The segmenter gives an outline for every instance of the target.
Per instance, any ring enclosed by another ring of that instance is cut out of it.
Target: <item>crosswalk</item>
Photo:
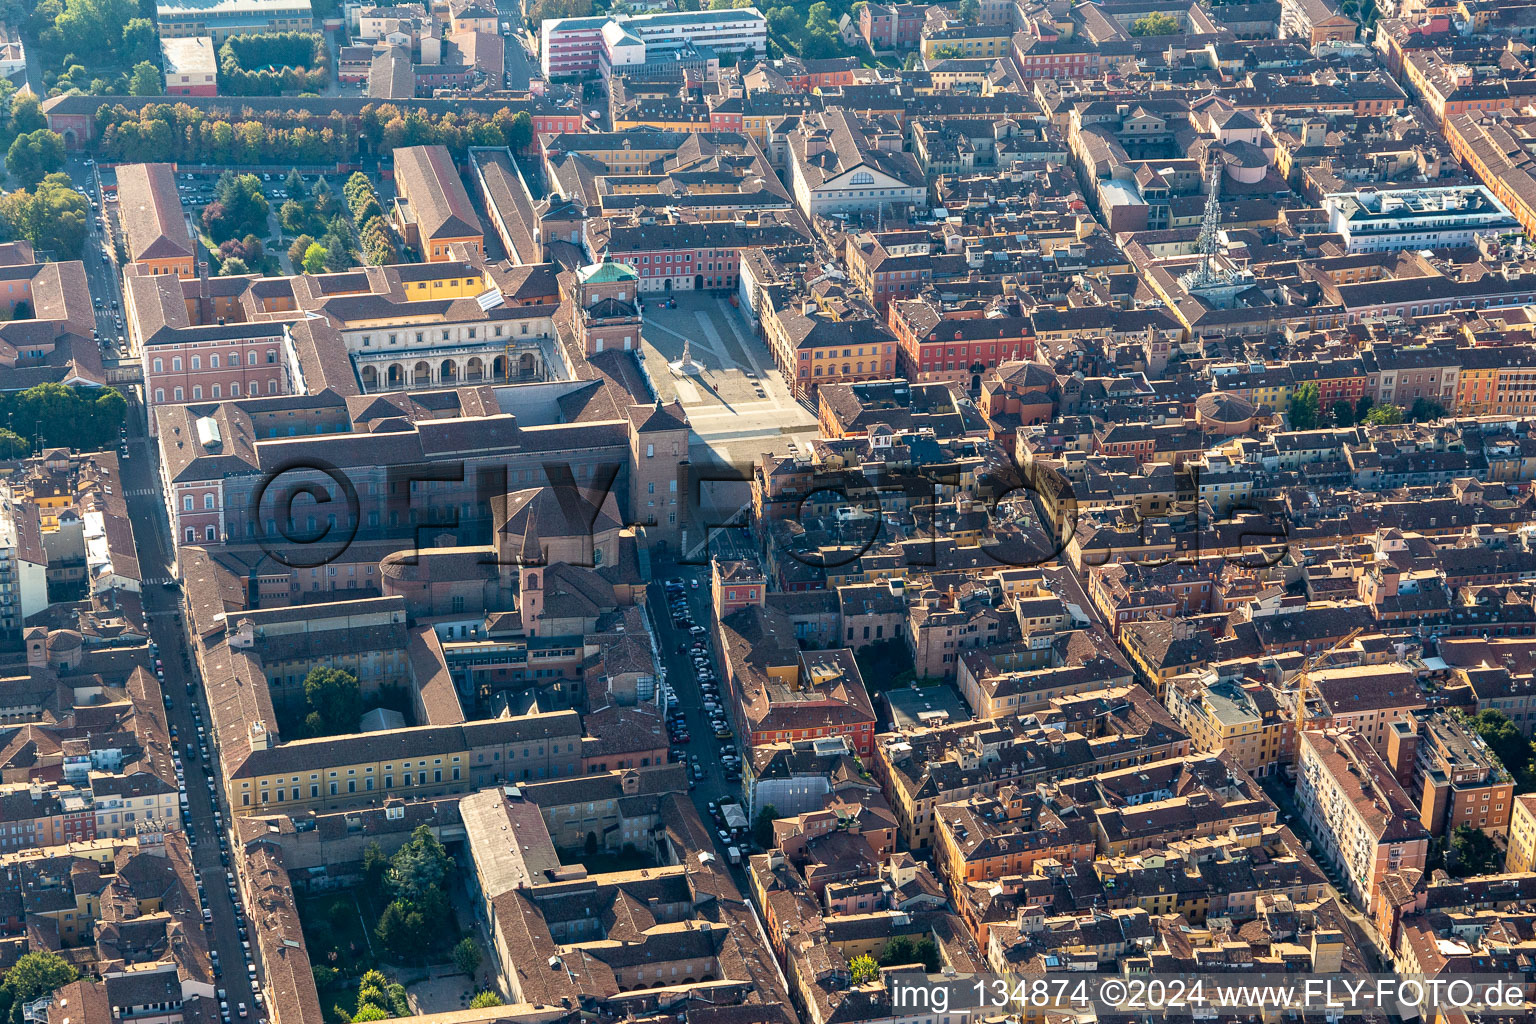
[[[127,497],[148,497],[157,496],[159,492],[157,488],[149,487],[128,489],[125,493]]]
[[[141,582],[146,585],[171,585],[175,583],[176,579],[172,577],[154,577],[143,579]]]

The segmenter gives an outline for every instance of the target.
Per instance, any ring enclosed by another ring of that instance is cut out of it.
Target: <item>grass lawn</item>
[[[298,897],[298,908],[307,946],[314,965],[335,968],[345,977],[355,977],[375,965],[375,958],[370,951],[369,937],[351,890]]]

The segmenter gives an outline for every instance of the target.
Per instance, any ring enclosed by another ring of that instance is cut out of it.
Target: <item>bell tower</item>
[[[525,634],[531,636],[539,636],[538,624],[542,614],[542,584],[545,566],[539,565],[529,566],[525,565],[519,568],[519,609]]]

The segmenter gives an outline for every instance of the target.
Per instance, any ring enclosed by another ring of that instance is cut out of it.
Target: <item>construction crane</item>
[[[1292,678],[1296,704],[1296,714],[1297,730],[1307,728],[1305,688],[1312,673],[1320,666],[1323,661],[1335,652],[1347,646],[1360,634],[1364,631],[1364,627],[1357,627],[1326,649],[1313,655],[1306,660],[1301,668]]]

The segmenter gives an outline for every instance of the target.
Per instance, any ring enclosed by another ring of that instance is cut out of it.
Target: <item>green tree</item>
[[[1415,400],[1408,414],[1408,419],[1417,422],[1422,422],[1436,420],[1442,418],[1447,414],[1443,405],[1431,399],[1420,397]]]
[[[1448,871],[1458,877],[1467,877],[1494,873],[1500,870],[1502,860],[1499,849],[1490,836],[1481,829],[1468,825],[1459,825],[1453,831],[1449,841]]]
[[[511,120],[506,139],[507,145],[515,152],[526,152],[533,144],[534,132],[531,118],[527,111],[518,111]]]
[[[6,165],[8,173],[25,187],[34,186],[49,174],[59,171],[64,166],[65,150],[62,136],[45,128],[16,137],[6,153]]]
[[[978,24],[980,19],[980,9],[978,0],[961,0],[956,9],[957,16],[962,21],[968,24]]]
[[[163,77],[159,69],[152,63],[148,61],[140,61],[134,66],[130,80],[130,87],[131,95],[138,96],[157,96],[163,94]]]
[[[413,1015],[404,985],[397,982],[389,984],[386,988],[386,993],[389,1000],[392,1017],[405,1017]]]
[[[236,175],[228,171],[220,177],[215,187],[214,200],[205,207],[202,218],[203,225],[215,242],[219,243],[248,234],[267,235],[269,204],[263,191],[261,180],[254,174]]]
[[[483,961],[483,952],[480,946],[473,937],[466,936],[453,948],[452,959],[461,972],[473,976]]]
[[[443,898],[443,889],[452,874],[453,861],[441,843],[426,825],[416,827],[411,838],[392,856],[387,881],[395,897],[422,906]]]
[[[931,57],[934,61],[940,61],[954,59],[959,59],[964,57],[964,51],[957,46],[953,45],[940,45],[935,47],[930,51]]]
[[[311,969],[315,984],[318,989],[324,989],[336,983],[340,974],[339,969],[321,965],[314,965]]]
[[[931,938],[925,937],[915,941],[905,936],[897,936],[889,941],[881,951],[878,962],[883,968],[917,963],[923,965],[926,972],[933,973],[939,969],[939,954],[937,946]]]
[[[308,197],[308,190],[306,184],[298,169],[294,168],[290,170],[284,184],[285,191],[290,198],[301,199]]]
[[[380,942],[391,952],[401,956],[418,953],[427,945],[429,926],[425,915],[405,901],[397,899],[391,902],[381,915],[375,933]]]
[[[55,953],[47,951],[25,953],[5,973],[0,989],[10,1000],[10,1024],[21,1024],[24,1005],[77,979],[78,975],[76,969]]]
[[[1161,36],[1174,35],[1181,32],[1181,23],[1176,16],[1161,12],[1153,12],[1132,22],[1129,31],[1132,36]]]
[[[309,247],[315,243],[315,239],[310,234],[300,234],[290,245],[287,252],[290,262],[297,268],[301,267]]]
[[[387,997],[383,988],[364,984],[360,986],[357,998],[358,1009],[368,1005],[375,1006],[388,1013]]]
[[[770,804],[765,804],[760,810],[754,821],[753,828],[754,840],[759,847],[765,850],[772,848],[773,844],[773,824],[778,816],[777,808]]]
[[[142,17],[129,19],[122,30],[122,57],[125,63],[155,62],[160,56],[159,39],[152,20]]]
[[[543,20],[550,18],[585,17],[591,16],[593,12],[593,0],[538,0],[530,6],[528,12],[529,20],[536,26]]]
[[[486,1008],[504,1005],[504,1000],[494,991],[485,990],[477,993],[469,1004],[471,1008]]]
[[[804,19],[792,6],[784,5],[772,8],[766,14],[769,31],[779,38],[798,38],[804,27]]]
[[[1291,429],[1296,430],[1313,430],[1319,425],[1320,395],[1318,385],[1314,382],[1307,381],[1294,391],[1290,399],[1288,411]]]
[[[390,1013],[383,1008],[373,1003],[368,1003],[359,1006],[356,1013],[352,1014],[351,1021],[355,1024],[362,1024],[366,1022],[386,1020],[390,1018]]]
[[[86,233],[88,210],[85,197],[74,189],[67,176],[61,173],[49,174],[33,191],[19,190],[0,197],[0,229],[9,237],[26,238],[41,253],[48,253],[55,259],[72,259],[80,256]]]
[[[29,133],[47,127],[46,117],[41,112],[39,98],[33,92],[16,93],[10,105],[12,130],[18,133]]]
[[[311,218],[309,210],[305,205],[294,199],[287,199],[279,209],[278,216],[279,224],[285,232],[292,234],[302,233],[308,226]]]
[[[232,256],[221,263],[218,276],[241,276],[251,274],[251,269],[243,258],[236,256]]]
[[[916,962],[915,947],[911,939],[904,936],[898,936],[887,941],[880,953],[879,962],[880,966],[889,966],[904,965]]]
[[[319,666],[309,671],[304,683],[305,702],[310,712],[320,716],[326,730],[320,735],[331,735],[354,732],[362,712],[362,699],[357,678],[349,671]]]
[[[1398,406],[1389,403],[1373,406],[1365,416],[1363,422],[1368,424],[1381,426],[1398,424],[1403,421],[1403,410]]]
[[[9,460],[22,458],[30,454],[31,446],[27,440],[8,429],[0,428],[0,458]]]
[[[1365,422],[1367,416],[1375,404],[1373,399],[1368,396],[1363,396],[1356,401],[1354,419],[1357,424]]]
[[[361,874],[365,888],[373,892],[381,891],[386,877],[389,863],[377,841],[372,841],[364,849],[361,861]]]
[[[879,976],[879,966],[873,958],[866,953],[853,958],[850,963],[853,984],[864,984],[877,980]]]
[[[1333,404],[1332,413],[1334,425],[1341,427],[1348,427],[1354,425],[1355,413],[1355,406],[1346,400],[1338,400]]]
[[[323,218],[333,217],[337,211],[334,191],[325,179],[321,178],[316,186],[314,194],[315,208],[318,215]]]
[[[15,394],[0,395],[0,421],[8,421],[15,433],[25,438],[41,436],[44,445],[72,447],[83,452],[105,447],[115,442],[126,412],[126,401],[115,388],[72,387],[51,381]]]
[[[128,22],[140,14],[136,0],[69,0],[54,22],[60,46],[68,53],[74,55],[83,63],[98,65],[108,63],[117,56],[124,40],[124,32]]]
[[[819,0],[809,8],[801,41],[802,55],[808,58],[817,59],[834,56],[840,48],[840,38],[838,34],[837,23],[832,15],[830,5],[824,0]]]
[[[935,941],[930,937],[924,937],[915,944],[914,955],[917,961],[923,964],[924,971],[928,973],[937,973],[941,966],[939,949]]]
[[[598,840],[595,831],[587,831],[584,843],[584,853],[587,858],[592,858],[598,853]]]
[[[1523,791],[1528,788],[1536,772],[1533,768],[1533,744],[1504,713],[1493,709],[1485,709],[1470,718],[1468,724],[1484,742],[1488,749],[1515,780],[1517,791]]]
[[[308,274],[319,274],[325,272],[329,262],[329,251],[318,243],[312,242],[305,251],[302,262],[302,269]]]

